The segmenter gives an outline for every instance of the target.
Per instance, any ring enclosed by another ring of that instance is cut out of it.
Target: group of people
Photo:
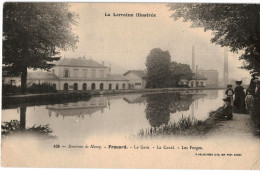
[[[255,76],[257,75],[252,75],[252,78],[249,87],[244,92],[244,87],[241,86],[242,82],[243,81],[236,81],[236,86],[234,90],[232,89],[232,85],[228,85],[226,90],[225,92],[226,96],[223,100],[225,104],[224,105],[220,111],[221,112],[216,113],[219,119],[229,120],[233,119],[233,112],[236,113],[241,113],[239,114],[251,112],[254,107],[254,111],[255,110],[260,108],[260,80]]]

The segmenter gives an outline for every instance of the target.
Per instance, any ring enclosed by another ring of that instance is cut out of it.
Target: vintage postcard
[[[247,169],[260,170],[260,12],[260,4],[152,3],[106,3],[10,2],[3,3],[2,64],[1,148],[1,167],[71,168],[135,168],[158,169]]]

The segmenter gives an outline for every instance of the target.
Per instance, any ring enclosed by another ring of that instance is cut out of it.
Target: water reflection
[[[26,126],[26,106],[21,106],[20,109],[20,128],[21,130],[25,130]]]
[[[30,127],[26,127],[26,111],[27,107],[24,105],[23,104],[20,108],[20,121],[16,120],[12,120],[7,122],[3,122],[1,126],[1,132],[3,137],[9,136],[11,134],[17,134],[23,133],[23,135],[26,134],[32,134],[46,138],[50,139],[57,138],[54,136],[50,134],[53,132],[51,128],[50,129],[49,124],[45,125],[34,126]]]
[[[69,143],[87,139],[92,136],[109,137],[113,135],[120,136],[126,136],[138,132],[139,129],[150,127],[159,127],[170,122],[177,122],[182,116],[194,118],[201,120],[206,119],[210,110],[216,110],[222,103],[221,97],[222,92],[217,93],[211,93],[211,91],[192,91],[190,90],[185,92],[165,93],[130,94],[124,94],[118,95],[93,97],[87,101],[81,101],[70,103],[37,106],[29,107],[23,106],[19,107],[19,114],[15,113],[16,109],[8,109],[3,111],[3,121],[19,120],[19,129],[27,130],[35,125],[49,125],[53,132],[61,141],[65,141]],[[208,94],[210,94],[210,99],[206,99]],[[215,95],[218,99],[212,99]]]
[[[168,124],[168,123],[170,119],[170,114],[175,114],[173,113],[184,111],[188,111],[191,105],[192,105],[192,117],[194,117],[194,105],[193,101],[195,101],[195,105],[199,106],[198,105],[198,102],[196,105],[196,100],[205,96],[206,96],[206,94],[202,92],[197,92],[194,94],[190,94],[192,92],[189,92],[189,94],[182,93],[159,94],[152,94],[146,95],[146,102],[147,102],[145,111],[147,120],[148,120],[151,127],[158,127],[162,125],[163,124]]]
[[[54,113],[56,117],[62,116],[64,120],[64,117],[71,116],[75,116],[80,117],[84,120],[84,116],[87,115],[92,116],[90,115],[98,111],[101,111],[102,114],[104,110],[104,108],[110,107],[110,102],[108,98],[109,97],[105,97],[101,96],[102,97],[94,97],[87,101],[81,101],[74,103],[56,104],[52,105],[48,105],[45,107],[49,110],[48,114],[50,118],[52,115],[52,113]]]

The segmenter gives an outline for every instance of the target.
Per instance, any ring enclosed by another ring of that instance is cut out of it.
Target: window
[[[203,86],[203,82],[201,82],[201,86]]]
[[[123,89],[125,89],[125,84],[122,85]]]
[[[69,77],[69,69],[64,69],[64,77]]]
[[[74,75],[74,77],[78,77],[79,73],[79,69],[73,69]]]
[[[91,90],[95,90],[95,83],[92,83],[91,86]]]
[[[87,84],[85,82],[82,86],[82,90],[86,91],[87,89]]]
[[[109,84],[109,90],[112,90],[112,84]]]
[[[68,83],[65,83],[64,86],[64,90],[67,91],[68,89]]]
[[[88,77],[88,70],[87,69],[83,69],[83,77],[86,78]]]
[[[116,89],[119,89],[119,84],[116,84]]]
[[[74,83],[73,88],[74,90],[78,90],[78,84],[76,83]]]
[[[104,84],[102,82],[100,85],[100,90],[103,90],[104,86]]]
[[[141,83],[135,83],[135,85],[141,85]]]
[[[96,78],[96,69],[92,69],[92,75],[91,73],[92,78]]]
[[[100,70],[100,78],[104,78],[104,70]]]

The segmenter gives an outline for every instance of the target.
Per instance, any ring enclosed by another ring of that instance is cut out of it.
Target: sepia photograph
[[[260,170],[260,3],[169,3],[149,2],[143,3],[91,2],[6,2],[2,4],[2,53],[1,156],[1,167],[10,168],[89,168],[116,169],[180,169],[235,170]]]

